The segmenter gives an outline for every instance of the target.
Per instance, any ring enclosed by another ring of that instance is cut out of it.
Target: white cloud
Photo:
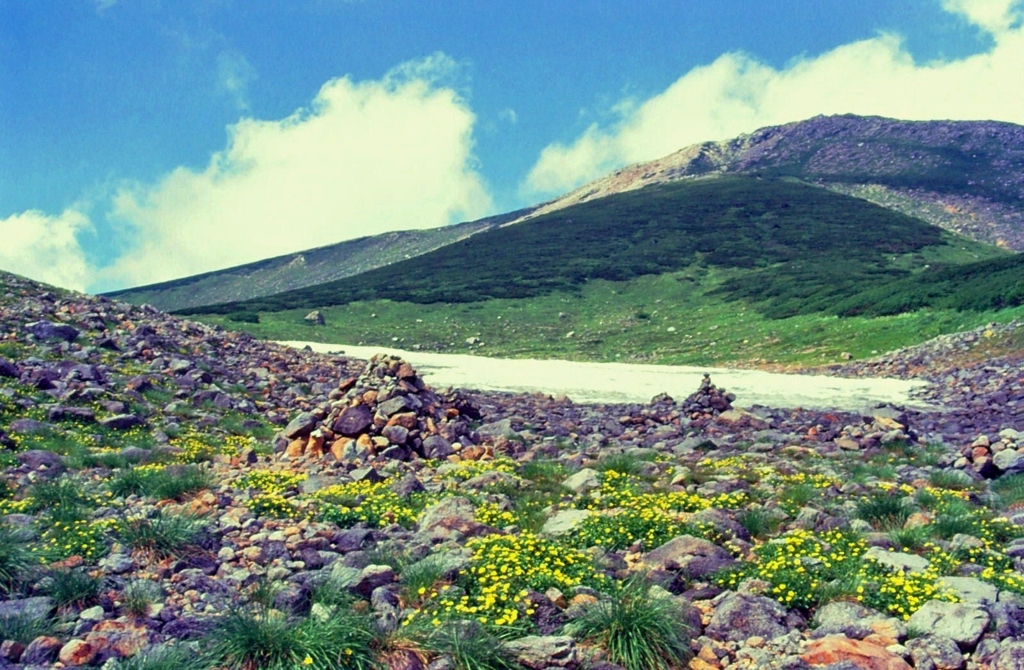
[[[93,230],[89,220],[83,213],[69,208],[58,216],[50,216],[40,211],[32,210],[10,216],[0,220],[0,269],[28,277],[45,283],[76,290],[84,290],[90,277],[90,269],[77,239],[78,234]]]
[[[744,53],[725,54],[710,64],[691,70],[661,93],[641,103],[623,101],[618,122],[607,126],[592,125],[569,145],[557,143],[545,147],[528,176],[524,188],[533,194],[561,193],[623,165],[661,157],[686,146],[706,140],[725,139],[769,125],[785,123],[821,114],[849,113],[911,119],[988,119],[1024,123],[1024,28],[1020,27],[1019,0],[945,0],[944,7],[993,35],[995,44],[989,51],[957,60],[917,64],[896,35],[886,35],[841,46],[817,57],[799,59],[783,69],[775,69]]]
[[[1020,7],[1019,0],[943,0],[942,5],[945,10],[962,16],[970,23],[993,35],[997,39],[1014,28],[1020,21]]]
[[[475,117],[459,93],[434,83],[458,68],[442,54],[397,68],[381,80],[357,82],[345,77],[325,83],[310,106],[280,120],[243,119],[231,127],[227,148],[213,155],[204,170],[178,168],[156,183],[123,188],[115,198],[111,217],[123,224],[134,245],[101,274],[104,287],[155,282],[387,231],[438,226],[486,214],[493,206],[472,154]]]

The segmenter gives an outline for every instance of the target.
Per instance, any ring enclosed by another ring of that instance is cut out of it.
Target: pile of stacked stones
[[[344,378],[319,406],[294,418],[278,436],[276,448],[288,458],[323,458],[329,454],[340,463],[366,463],[376,460],[447,459],[457,455],[460,459],[475,460],[489,453],[487,448],[477,445],[479,436],[471,432],[469,420],[480,416],[472,406],[456,394],[439,395],[428,387],[412,366],[396,357],[378,356],[371,360],[360,376]]]
[[[986,435],[982,435],[960,450],[960,457],[954,462],[954,467],[976,473],[984,478],[993,479],[1006,474],[1015,474],[1024,472],[1024,433],[1011,428],[1006,428],[999,432],[999,439],[993,440]]]

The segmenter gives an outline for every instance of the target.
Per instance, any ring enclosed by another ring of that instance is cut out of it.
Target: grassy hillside
[[[1020,316],[1024,309],[1005,309],[1021,303],[1021,257],[950,235],[932,226],[861,201],[789,181],[726,178],[659,186],[575,207],[536,220],[485,233],[419,258],[328,285],[243,303],[224,305],[200,318],[270,338],[371,344],[441,351],[476,351],[493,355],[693,363],[767,364],[832,362],[846,352],[858,358],[918,342],[935,335]],[[313,307],[323,310],[326,326],[308,326],[302,318]]]
[[[772,320],[742,302],[726,301],[716,293],[727,273],[711,269],[640,277],[623,283],[596,279],[574,292],[557,292],[531,299],[499,299],[469,303],[421,304],[380,300],[324,308],[326,326],[313,326],[302,321],[308,309],[259,313],[259,323],[238,323],[222,315],[204,315],[200,319],[235,330],[243,329],[260,337],[371,345],[496,356],[678,364],[726,364],[744,366],[775,364],[813,364],[838,362],[845,351],[858,359],[916,343],[940,334],[972,328],[993,321],[1024,317],[1024,308],[996,311],[923,310],[888,317],[839,317],[819,313]],[[467,345],[469,338],[479,338],[481,344]]]
[[[931,262],[952,263],[998,256],[999,251],[957,239],[928,224],[860,200],[791,181],[730,177],[659,185],[586,203],[509,227],[492,230],[413,259],[337,281],[257,299],[181,311],[187,313],[268,312],[300,308],[308,309],[379,299],[420,303],[471,302],[499,298],[531,298],[557,291],[575,291],[592,279],[624,281],[647,275],[684,270],[692,266],[759,271],[758,281],[767,295],[785,291],[798,267],[803,298],[824,304],[907,277]],[[726,297],[738,297],[745,287],[725,286]]]

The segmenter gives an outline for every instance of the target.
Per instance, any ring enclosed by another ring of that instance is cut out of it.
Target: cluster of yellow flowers
[[[500,528],[517,524],[518,519],[515,513],[502,507],[498,504],[485,502],[477,507],[475,518],[479,522]]]
[[[322,519],[346,528],[359,522],[363,522],[382,527],[395,523],[408,526],[414,523],[418,517],[418,513],[408,500],[404,500],[389,488],[393,482],[390,478],[379,482],[362,481],[333,485],[316,492],[314,496],[320,503]]]
[[[449,589],[442,589],[424,604],[421,613],[430,617],[434,625],[439,625],[448,617],[475,618],[485,625],[504,626],[514,625],[523,615],[529,616],[535,612],[527,596],[529,588],[542,592],[551,587],[566,589],[585,583],[595,583],[595,572],[588,556],[579,551],[529,533],[515,535],[491,535],[471,540],[466,546],[472,550],[470,565],[461,577],[466,587],[466,593],[457,597],[449,596]]]
[[[239,488],[251,488],[266,494],[282,494],[286,491],[297,486],[307,478],[307,474],[267,470],[251,470],[238,479],[235,485]]]

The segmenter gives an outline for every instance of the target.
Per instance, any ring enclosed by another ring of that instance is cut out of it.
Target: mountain
[[[245,300],[329,282],[423,254],[515,219],[520,219],[532,210],[526,209],[470,222],[430,229],[392,232],[345,241],[296,253],[292,253],[225,269],[154,284],[109,292],[102,295],[137,304],[149,303],[163,310],[183,309],[227,301]]]
[[[914,276],[932,259],[942,259],[944,265],[963,263],[999,254],[976,243],[969,244],[924,222],[853,197],[793,181],[742,176],[723,176],[661,184],[582,203],[519,223],[482,232],[424,255],[343,279],[265,297],[186,309],[182,313],[230,313],[319,307],[382,299],[423,304],[473,302],[498,298],[531,298],[559,290],[572,291],[592,279],[624,281],[642,276],[680,271],[697,266],[734,272],[722,291],[752,299],[783,315],[811,310]]]
[[[660,159],[630,166],[543,205],[527,216],[536,216],[568,206],[651,185],[706,175],[739,174],[794,178],[842,193],[853,195],[980,241],[1024,252],[1024,127],[1009,123],[985,121],[901,121],[883,117],[827,116],[762,129],[727,141],[696,144]]]
[[[916,122],[847,115],[811,119],[767,128],[725,142],[708,142],[688,147],[662,159],[630,166],[539,206],[473,222],[429,230],[388,233],[168,282],[113,292],[106,295],[136,303],[147,302],[164,309],[194,309],[206,305],[247,300],[324,284],[413,258],[501,226],[507,227],[585,203],[651,186],[714,176],[750,176],[797,180],[822,189],[856,197],[976,240],[1015,251],[1024,251],[1024,127],[1008,123],[961,121]]]

